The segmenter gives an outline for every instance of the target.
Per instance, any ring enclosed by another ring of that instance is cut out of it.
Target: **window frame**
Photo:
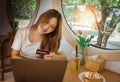
[[[95,46],[95,44],[91,44],[91,46],[94,46],[94,47],[100,48],[100,49],[108,49],[108,50],[120,50],[120,47],[119,46],[116,46],[116,48],[114,48],[114,46],[117,45],[113,43],[116,42],[119,43],[119,41],[108,41],[108,46],[111,46],[109,44],[113,45],[113,48],[111,47],[111,48],[102,48],[102,47],[97,47],[97,46]],[[69,30],[71,30],[72,33],[74,38],[76,38],[76,36],[75,33],[72,28],[70,28],[70,26],[67,21],[64,14],[64,11],[63,11],[63,5],[62,5],[62,2],[63,0],[60,0],[61,2],[62,13],[65,21],[63,22],[66,23],[68,29],[69,28]],[[92,43],[96,42],[97,40],[92,42]],[[68,40],[68,42],[71,42]],[[97,35],[98,36],[98,35]],[[69,38],[68,39],[69,39]],[[72,44],[73,45],[73,44]],[[75,46],[75,45],[74,46]],[[117,48],[118,47],[118,48]]]
[[[36,0],[36,7],[33,14],[31,19],[28,25],[26,26],[29,27],[34,24],[35,21],[39,10],[40,4],[40,0]],[[12,12],[11,4],[11,0],[7,0],[7,12],[8,20],[11,20],[14,21],[14,18]],[[8,21],[8,22],[9,22],[10,21]]]

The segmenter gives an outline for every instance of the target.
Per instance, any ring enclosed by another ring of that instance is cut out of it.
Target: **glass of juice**
[[[79,70],[80,66],[80,57],[78,56],[79,57],[73,56],[70,61],[70,65],[72,70],[75,71]]]

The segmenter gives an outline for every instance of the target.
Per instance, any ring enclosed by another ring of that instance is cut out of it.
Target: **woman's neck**
[[[38,42],[41,41],[42,36],[38,31],[37,27],[32,27],[30,30],[30,32],[29,37],[30,41],[34,43],[34,42]]]

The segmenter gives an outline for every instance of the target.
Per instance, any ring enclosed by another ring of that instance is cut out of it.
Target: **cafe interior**
[[[114,0],[113,2],[108,1],[102,2],[101,0],[97,0],[93,1],[92,0],[81,2],[84,0],[1,0],[0,5],[0,82],[15,82],[14,77],[14,76],[11,64],[11,46],[14,39],[15,34],[18,29],[29,27],[35,23],[41,14],[45,11],[49,9],[55,9],[59,11],[61,13],[62,17],[62,37],[60,45],[60,50],[62,50],[63,51],[67,61],[68,61],[67,65],[62,82],[120,82],[120,28],[120,1],[118,0]],[[100,75],[102,80],[94,79],[95,78]],[[91,72],[92,74],[91,79],[89,76]],[[114,4],[112,6],[112,2],[113,3],[117,4],[114,7]],[[75,61],[76,56],[77,57],[78,57],[77,61]]]

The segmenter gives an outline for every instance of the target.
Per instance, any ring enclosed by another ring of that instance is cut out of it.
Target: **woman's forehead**
[[[53,17],[49,20],[49,23],[55,26],[57,26],[57,18]]]

